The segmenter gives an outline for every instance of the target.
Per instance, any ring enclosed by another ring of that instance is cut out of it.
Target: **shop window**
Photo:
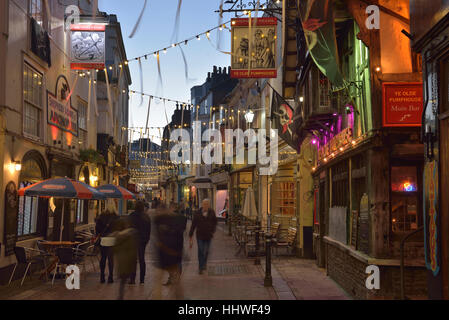
[[[76,222],[77,226],[78,225],[86,224],[87,222],[88,207],[86,206],[86,202],[89,200],[77,200]]]
[[[34,197],[19,197],[18,223],[17,235],[20,237],[35,234],[37,230],[38,203],[38,198]],[[22,182],[19,186],[19,188],[24,188],[34,183],[31,182]]]
[[[420,194],[417,167],[413,166],[395,166],[391,168],[391,221],[392,231],[395,233],[400,233],[409,232],[418,228],[420,223],[419,214],[419,198]]]
[[[273,213],[285,216],[295,216],[296,204],[296,187],[294,182],[284,181],[286,182],[274,182],[272,190],[274,194],[273,194],[272,198],[274,206],[273,207]]]
[[[41,119],[43,99],[43,76],[38,72],[25,63],[24,66],[23,87],[24,93],[23,95],[24,99],[24,106],[23,127],[24,133],[35,138],[40,138],[41,134]]]
[[[348,165],[348,161],[343,161],[332,168],[332,203],[331,207],[348,207],[349,203],[349,184]]]

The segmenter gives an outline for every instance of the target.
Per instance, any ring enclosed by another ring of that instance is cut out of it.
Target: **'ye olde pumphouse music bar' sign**
[[[237,18],[231,20],[232,34],[232,39],[231,78],[277,78],[276,59],[277,37],[277,19],[272,17],[266,17],[264,18]]]
[[[384,127],[417,127],[421,126],[423,109],[423,83],[383,83],[383,123]]]

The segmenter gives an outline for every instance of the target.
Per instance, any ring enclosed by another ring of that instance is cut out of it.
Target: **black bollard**
[[[267,287],[271,287],[272,285],[271,266],[271,238],[272,238],[271,234],[267,234],[266,237],[266,269],[264,282],[264,286]]]

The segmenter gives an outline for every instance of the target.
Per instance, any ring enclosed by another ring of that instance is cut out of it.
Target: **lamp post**
[[[260,223],[259,214],[257,214],[256,222],[255,239],[255,259],[254,264],[256,265],[260,265],[260,255],[259,251],[260,247],[260,231],[259,233]],[[253,110],[248,110],[245,114],[245,118],[251,129],[251,124],[253,123],[255,116]]]

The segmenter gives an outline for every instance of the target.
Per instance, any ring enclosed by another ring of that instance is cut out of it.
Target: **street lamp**
[[[252,124],[255,116],[254,112],[251,110],[250,110],[246,112],[245,117],[246,121],[250,124]]]

